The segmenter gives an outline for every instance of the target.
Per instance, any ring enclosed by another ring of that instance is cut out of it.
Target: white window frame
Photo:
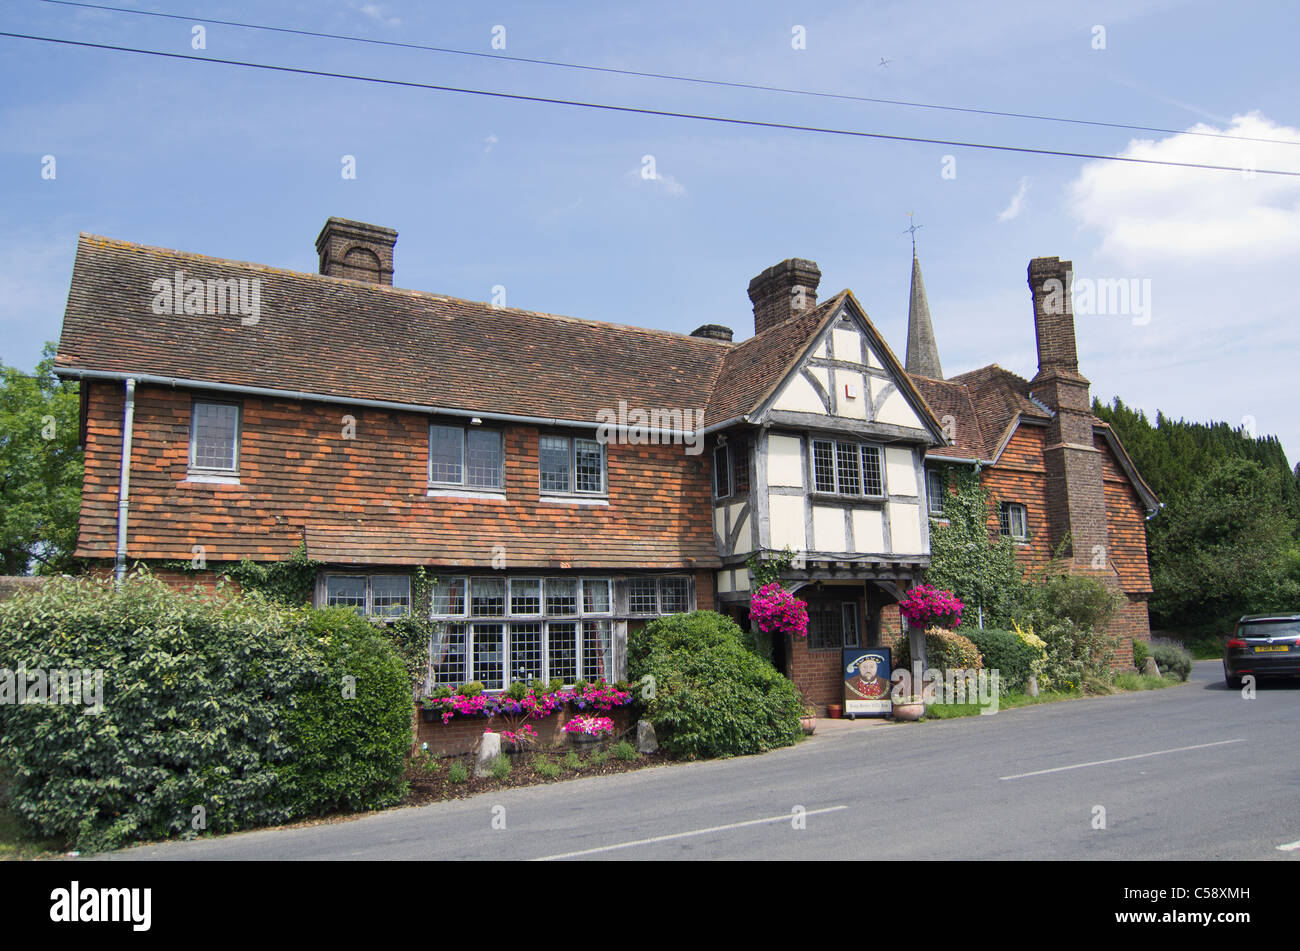
[[[813,494],[851,499],[881,500],[887,498],[888,494],[885,477],[885,465],[883,449],[877,444],[858,440],[829,438],[811,435],[809,447],[809,462],[811,470],[811,489]],[[840,445],[854,447],[856,472],[858,481],[858,491],[850,492],[843,490],[840,468]],[[831,446],[831,468],[834,490],[818,489],[816,447],[819,443]],[[879,493],[868,492],[867,471],[863,457],[865,450],[875,453],[880,485]]]
[[[721,443],[714,447],[713,458],[713,482],[714,498],[718,500],[731,498],[735,490],[732,476],[730,447],[725,443]],[[719,491],[719,480],[725,480],[726,488],[725,493]],[[722,458],[720,463],[719,454]]]
[[[360,579],[364,580],[364,602],[359,613],[364,617],[373,620],[392,620],[409,615],[412,608],[412,592],[410,574],[375,572],[370,573],[350,572],[326,572],[321,575],[318,604],[323,607],[329,606],[329,588],[330,580],[335,578]],[[406,582],[407,611],[402,614],[376,613],[374,603],[373,583],[374,578],[403,578]]]
[[[663,582],[670,580],[679,580],[684,583],[686,594],[686,613],[690,612],[695,601],[695,593],[691,577],[687,575],[663,575],[649,577],[641,576],[628,579],[628,616],[636,618],[647,618],[669,616],[664,610]],[[647,612],[633,610],[631,602],[631,585],[632,581],[655,581],[655,608],[653,612]]]
[[[504,432],[498,429],[456,425],[438,422],[431,422],[428,429],[427,442],[427,483],[430,488],[462,488],[482,492],[504,492],[505,458],[505,447]],[[499,456],[498,477],[494,485],[483,485],[469,481],[469,435],[472,431],[494,434],[497,438],[500,451]],[[457,482],[442,480],[435,480],[433,476],[433,434],[435,429],[458,431],[460,435],[460,462],[461,480]]]
[[[1006,516],[1006,530],[1003,534],[1016,542],[1024,542],[1028,540],[1029,536],[1027,507],[1024,503],[1014,502],[1003,502],[1002,506]],[[1019,535],[1016,531],[1016,515],[1018,511],[1021,528]]]
[[[223,476],[237,476],[239,472],[239,465],[242,446],[242,404],[237,401],[201,399],[191,400],[191,413],[188,464],[188,473],[200,475]],[[232,467],[205,467],[196,464],[198,427],[198,408],[203,405],[234,407],[235,419],[232,456],[233,462]]]
[[[464,626],[464,636],[462,673],[466,679],[454,684],[446,683],[438,684],[455,687],[467,681],[483,680],[474,662],[475,625],[501,625],[503,686],[487,688],[487,692],[498,692],[510,687],[514,650],[512,624],[541,624],[541,644],[542,680],[549,682],[554,676],[551,670],[551,624],[573,624],[575,635],[575,671],[578,678],[583,678],[587,665],[584,622],[602,622],[610,624],[610,651],[614,651],[614,584],[611,576],[526,576],[505,579],[504,613],[500,615],[472,615],[473,585],[476,580],[502,580],[491,576],[457,575],[440,580],[446,583],[459,581],[464,587],[465,614],[438,614],[430,607],[430,620]],[[546,614],[545,590],[547,581],[570,580],[575,583],[575,612],[571,615]],[[540,613],[515,613],[511,601],[510,590],[513,581],[540,581]],[[602,611],[586,611],[584,605],[584,590],[588,584],[603,584],[609,592],[607,609]]]
[[[542,497],[563,497],[608,498],[608,465],[606,445],[598,439],[565,433],[542,432],[539,437],[538,466],[538,482],[539,492]],[[541,451],[541,438],[562,440],[566,443],[567,451],[569,490],[548,489],[542,485]],[[578,473],[576,459],[578,441],[588,442],[596,446],[600,455],[600,470],[601,488],[595,491],[578,489]]]
[[[927,500],[927,510],[930,516],[936,518],[945,518],[944,507],[945,497],[947,493],[946,478],[944,471],[933,467],[925,469]],[[938,491],[936,492],[930,481],[934,477],[938,482]]]

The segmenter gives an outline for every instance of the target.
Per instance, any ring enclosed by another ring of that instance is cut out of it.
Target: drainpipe
[[[134,401],[136,382],[132,377],[125,380],[125,405],[120,473],[118,509],[117,540],[115,560],[115,579],[119,583],[125,578],[127,549],[127,523],[129,504],[129,486],[133,431]]]

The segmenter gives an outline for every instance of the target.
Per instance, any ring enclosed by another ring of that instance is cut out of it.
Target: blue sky
[[[1293,463],[1300,457],[1300,426],[1291,389],[1300,331],[1291,290],[1300,256],[1300,178],[1135,166],[628,115],[164,59],[0,38],[0,361],[29,369],[59,331],[78,232],[314,272],[313,239],[330,214],[397,228],[395,284],[483,301],[501,284],[511,306],[687,332],[706,322],[753,333],[747,281],[787,256],[816,259],[823,271],[822,296],[850,286],[901,358],[905,345],[910,259],[907,212],[912,212],[943,365],[949,375],[993,362],[1032,377],[1036,358],[1025,266],[1034,255],[1073,259],[1076,279],[1137,281],[1149,312],[1076,315],[1081,367],[1098,396],[1194,419],[1222,419],[1279,435]],[[475,4],[454,6],[414,2],[121,0],[112,5],[490,52],[494,27],[503,26],[508,55],[841,93],[1300,141],[1300,75],[1294,67],[1295,10],[1285,3],[1127,2],[1081,4],[932,2],[835,3]],[[439,84],[806,125],[1177,161],[1300,170],[1300,146],[1051,123],[689,84],[207,25],[205,50],[192,50],[192,23],[19,0],[0,5],[0,30]],[[343,155],[356,156],[356,179],[341,176]],[[55,178],[41,177],[45,155],[55,156]],[[794,27],[804,27],[806,48],[794,49]],[[644,156],[654,156],[655,179],[643,176]]]

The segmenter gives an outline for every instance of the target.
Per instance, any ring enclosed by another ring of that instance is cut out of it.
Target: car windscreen
[[[1250,638],[1279,637],[1290,637],[1300,634],[1300,620],[1261,621],[1240,622],[1237,634],[1240,637]]]

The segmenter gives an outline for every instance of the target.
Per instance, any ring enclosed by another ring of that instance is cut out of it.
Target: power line
[[[71,46],[139,54],[172,59],[237,66],[279,72],[511,100],[600,110],[620,113],[693,120],[743,126],[955,147],[1158,166],[1236,172],[1246,171],[1242,167],[1199,163],[1192,163],[994,144],[969,142],[802,125],[673,111],[527,95],[336,72],[128,47],[1,31],[0,36]],[[1293,177],[1300,177],[1300,171],[1253,168],[1252,173]]]
[[[69,0],[41,0],[47,3],[137,15],[229,26],[240,28],[449,54],[671,81],[849,101],[956,112],[1003,118],[1013,118],[1178,135],[1187,135],[1274,144],[1300,145],[1300,141],[1238,136],[1221,133],[1170,129],[1123,123],[986,109],[854,95],[704,78],[523,57],[502,54],[442,47],[285,27],[133,9]]]

